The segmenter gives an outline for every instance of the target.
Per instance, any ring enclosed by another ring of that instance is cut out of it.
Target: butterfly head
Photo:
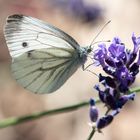
[[[88,54],[92,51],[91,47],[80,47],[79,55],[80,59],[82,59],[83,64],[87,59]]]

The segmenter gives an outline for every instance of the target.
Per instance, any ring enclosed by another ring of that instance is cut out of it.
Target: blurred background
[[[83,46],[89,45],[100,29],[107,21],[111,20],[111,22],[102,32],[95,41],[102,41],[111,39],[115,36],[119,36],[126,45],[129,48],[133,47],[131,39],[132,32],[136,32],[136,35],[140,35],[140,0],[119,0],[115,1],[109,0],[42,0],[0,0],[0,119],[16,116],[20,116],[32,113],[38,111],[42,111],[74,104],[82,101],[89,100],[90,97],[96,97],[97,93],[93,88],[94,84],[98,82],[97,77],[87,72],[83,72],[81,68],[58,90],[54,94],[44,95],[36,95],[24,89],[16,83],[10,72],[10,62],[11,60],[9,54],[3,35],[3,29],[7,16],[13,14],[22,14],[35,17],[50,23],[66,32],[70,35]],[[88,112],[89,108],[87,107],[74,112],[58,115],[51,117],[45,117],[38,120],[2,129],[0,129],[0,139],[3,140],[65,140],[86,140],[91,130],[88,124],[89,120]],[[135,100],[136,101],[128,103],[118,116],[115,119],[112,124],[103,130],[103,134],[96,133],[93,139],[100,140],[140,140],[140,134],[139,132],[140,128],[140,107],[139,96],[138,94]],[[94,72],[100,72],[100,68],[91,67]],[[139,76],[134,86],[139,86]],[[103,111],[103,105],[99,105],[101,111]]]

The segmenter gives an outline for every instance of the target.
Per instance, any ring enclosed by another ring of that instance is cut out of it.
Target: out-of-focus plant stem
[[[96,130],[94,129],[96,128],[92,128],[92,130],[87,140],[91,140]]]
[[[44,116],[49,116],[58,114],[63,113],[74,111],[78,109],[89,105],[89,101],[85,101],[83,102],[69,106],[64,107],[50,110],[46,111],[31,113],[33,114],[23,116],[21,117],[14,117],[5,119],[0,121],[0,128],[2,128],[14,125],[25,122],[33,120],[40,118]],[[96,100],[97,103],[99,100]]]
[[[63,113],[74,111],[83,107],[85,107],[89,105],[89,101],[83,101],[83,102],[75,104],[75,105],[68,106],[60,108],[50,110],[46,111],[39,112],[33,113],[29,115],[27,115],[20,117],[13,117],[1,120],[0,121],[0,128],[4,128],[10,126],[16,125],[21,123],[26,122],[40,118],[46,116],[50,116],[58,114]],[[134,88],[130,90],[131,94],[133,92],[138,92],[140,91],[140,87],[136,87],[138,88]],[[96,101],[96,103],[99,103],[100,102],[98,98]]]

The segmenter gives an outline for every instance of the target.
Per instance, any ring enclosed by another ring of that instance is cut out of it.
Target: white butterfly
[[[40,20],[28,16],[18,15],[12,15],[8,17],[6,26],[5,27],[5,36],[6,40],[12,59],[12,72],[14,76],[18,83],[19,83],[24,87],[35,93],[41,93],[39,94],[47,93],[51,93],[60,88],[71,75],[76,71],[78,67],[84,64],[87,59],[87,55],[91,52],[91,46],[87,47],[82,47],[70,36],[61,30]]]

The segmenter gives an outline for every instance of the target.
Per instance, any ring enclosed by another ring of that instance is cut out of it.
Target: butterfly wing
[[[30,90],[35,93],[49,93],[53,92],[62,86],[65,82],[77,69],[81,64],[78,54],[79,44],[70,36],[59,29],[55,27],[37,19],[31,17],[20,15],[13,15],[8,17],[6,26],[5,27],[5,36],[6,40],[12,59],[12,72],[16,80],[24,87]]]

